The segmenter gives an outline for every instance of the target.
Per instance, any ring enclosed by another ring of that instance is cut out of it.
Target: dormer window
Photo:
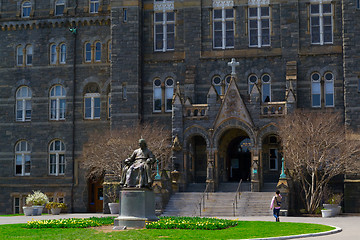
[[[27,18],[30,17],[31,8],[32,6],[31,2],[27,1],[25,1],[22,5],[22,16],[23,18]]]

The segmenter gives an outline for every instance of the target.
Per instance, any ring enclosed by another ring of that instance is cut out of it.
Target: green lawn
[[[85,239],[89,239],[93,240],[98,239],[180,239],[237,239],[251,238],[270,237],[289,235],[294,235],[301,234],[328,231],[335,228],[323,225],[302,223],[271,222],[249,221],[239,221],[237,226],[222,230],[182,230],[176,229],[170,230],[152,229],[132,230],[104,232],[93,229],[81,229],[77,228],[67,229],[28,229],[24,228],[25,224],[0,225],[0,239]]]

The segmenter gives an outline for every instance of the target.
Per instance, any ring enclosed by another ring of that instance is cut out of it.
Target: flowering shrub
[[[160,217],[160,220],[156,222],[146,222],[146,229],[194,229],[213,230],[224,229],[230,227],[237,226],[237,221],[221,219],[213,218],[188,217]]]
[[[90,218],[83,219],[85,218],[78,219],[80,218],[61,219],[55,220],[56,219],[50,220],[44,220],[28,221],[26,227],[27,228],[81,228],[94,227],[104,225],[108,225],[113,224],[114,220],[115,217],[102,217],[100,218],[94,217]]]
[[[40,191],[33,191],[33,193],[28,195],[26,198],[26,205],[40,205],[40,206],[45,204],[49,201],[47,196],[43,193]]]
[[[67,207],[68,206],[64,203],[52,202],[48,202],[45,207],[48,209],[52,209],[57,208],[66,209]]]

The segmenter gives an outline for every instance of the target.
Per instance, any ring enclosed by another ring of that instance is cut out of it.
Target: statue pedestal
[[[155,214],[155,196],[152,190],[141,188],[123,188],[120,192],[121,209],[119,217],[115,218],[114,223],[114,230],[121,230],[125,227],[136,228],[145,228],[145,221],[157,221],[158,219]]]

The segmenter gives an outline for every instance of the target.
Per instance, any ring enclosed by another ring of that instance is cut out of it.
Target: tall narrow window
[[[64,143],[60,140],[55,140],[50,143],[49,148],[49,174],[52,175],[64,175],[65,171],[65,147]]]
[[[356,8],[359,9],[360,7],[360,0],[356,0]]]
[[[16,121],[30,121],[31,119],[31,110],[32,112],[31,101],[32,93],[29,87],[23,86],[18,89],[16,95]]]
[[[270,75],[266,74],[264,74],[261,78],[262,88],[262,102],[271,102],[271,80]]]
[[[253,87],[257,84],[258,78],[256,75],[253,74],[248,77],[249,94],[251,94]]]
[[[325,80],[324,86],[325,96],[325,106],[328,107],[333,107],[334,105],[334,77],[332,73],[331,72],[329,72],[324,75]]]
[[[91,62],[92,58],[91,44],[88,42],[86,43],[85,44],[85,62]]]
[[[20,198],[18,197],[14,197],[14,208],[13,213],[15,214],[19,214],[20,212]]]
[[[171,112],[172,110],[172,102],[174,91],[174,80],[171,78],[170,78],[165,81],[165,111],[167,112]]]
[[[55,44],[51,44],[50,47],[50,64],[56,64],[57,62],[57,51],[56,46]]]
[[[16,59],[17,63],[18,66],[22,66],[24,63],[24,50],[23,46],[19,45],[16,50],[16,57],[17,55]]]
[[[65,7],[65,0],[57,0],[55,4],[55,14],[56,16],[60,16],[63,15]]]
[[[22,16],[23,18],[27,18],[30,17],[31,9],[32,5],[30,1],[25,1],[24,3],[23,1],[22,8]]]
[[[224,8],[220,8],[222,9],[214,9],[213,12],[213,48],[218,49],[233,48],[234,46],[234,12],[233,8],[228,9]]]
[[[153,89],[153,111],[156,112],[161,112],[162,102],[162,96],[161,81],[160,79],[156,79],[154,80]]]
[[[31,163],[31,153],[29,145],[27,141],[23,140],[17,143],[15,147],[15,175],[20,176],[25,176],[30,175]]]
[[[320,45],[333,43],[333,14],[332,5],[330,2],[326,3],[321,2],[317,4],[311,4],[310,7],[310,14],[311,36],[311,43],[314,44],[320,44]]]
[[[100,42],[96,42],[95,45],[95,60],[96,62],[100,62],[101,60],[101,44]]]
[[[278,150],[276,149],[270,149],[270,153],[269,157],[270,155],[269,162],[269,169],[272,170],[278,170]]]
[[[90,0],[90,6],[89,10],[90,8],[90,13],[98,13],[99,5],[99,0]]]
[[[125,100],[127,99],[127,83],[123,83],[122,86],[122,99]]]
[[[248,11],[249,21],[248,19],[249,42],[249,46],[251,47],[255,47],[270,46],[270,9],[267,5],[262,7],[258,6],[259,7],[249,7]]]
[[[65,64],[66,62],[66,45],[67,44],[64,43],[60,44],[60,62],[61,64]]]
[[[27,45],[26,48],[26,65],[32,65],[33,57],[33,49],[32,45]]]
[[[321,84],[320,80],[321,78],[319,73],[313,73],[311,76],[312,86],[311,90],[312,92],[312,107],[321,107]]]
[[[86,93],[84,97],[84,118],[87,119],[100,119],[100,94],[98,93]]]
[[[169,11],[171,12],[162,11],[164,12],[155,12],[154,18],[155,22],[154,27],[154,37],[155,51],[161,51],[166,52],[164,51],[174,50],[175,38],[175,15],[174,11]]]
[[[57,86],[52,87],[50,91],[50,120],[63,120],[65,119],[66,99],[66,93],[65,89],[61,86],[59,85],[55,85]]]
[[[219,76],[215,76],[212,80],[212,82],[213,86],[219,95],[222,95],[221,79]]]
[[[230,84],[231,80],[231,76],[229,75],[230,76],[226,76],[225,79],[225,94]]]

